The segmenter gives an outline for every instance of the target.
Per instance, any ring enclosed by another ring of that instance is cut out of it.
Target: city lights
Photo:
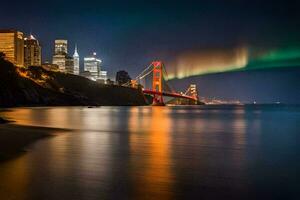
[[[80,69],[80,57],[78,51],[77,44],[75,47],[73,56],[68,54],[68,40],[62,39],[56,39],[54,42],[54,53],[52,59],[52,63],[46,62],[42,63],[42,48],[40,45],[38,40],[31,34],[27,37],[23,37],[23,33],[19,31],[13,30],[0,30],[0,52],[4,53],[6,59],[11,62],[17,66],[21,67],[40,66],[47,70],[54,71],[59,71],[63,73],[67,73],[76,75],[80,75],[89,78],[90,80],[97,81],[102,83],[106,83],[107,78],[108,74],[107,71],[101,70],[101,66],[102,60],[97,58],[96,59],[97,53],[95,52],[92,53],[92,57],[84,57],[84,67],[82,71]]]

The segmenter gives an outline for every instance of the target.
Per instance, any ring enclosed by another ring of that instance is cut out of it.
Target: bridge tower
[[[190,86],[190,90],[191,96],[198,100],[198,95],[197,91],[196,84],[191,84]]]
[[[154,61],[152,62],[153,70],[153,77],[152,90],[158,92],[162,94],[159,95],[157,94],[153,96],[153,105],[164,105],[162,93],[162,88],[163,72],[163,65],[161,61]]]

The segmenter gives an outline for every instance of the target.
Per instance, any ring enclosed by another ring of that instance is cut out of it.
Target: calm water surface
[[[119,199],[256,199],[300,199],[299,188],[300,148],[299,144],[300,134],[300,107],[284,106],[209,106],[187,107],[105,107],[95,108],[73,107],[37,108],[18,108],[9,110],[3,113],[6,117],[16,120],[16,124],[29,125],[70,129],[70,132],[58,132],[57,136],[43,139],[28,147],[28,152],[14,159],[0,164],[0,199]]]

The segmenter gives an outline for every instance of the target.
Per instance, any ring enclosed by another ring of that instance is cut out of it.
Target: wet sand
[[[58,129],[52,128],[38,127],[34,126],[24,126],[7,123],[3,123],[5,124],[0,124],[0,162],[14,157],[22,153],[26,152],[26,147],[36,141],[43,138],[53,136],[59,131],[67,131],[65,130]]]

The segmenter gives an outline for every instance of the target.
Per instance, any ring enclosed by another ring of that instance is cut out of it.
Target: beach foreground
[[[20,153],[25,152],[25,148],[29,145],[36,141],[36,140],[55,135],[54,133],[58,130],[54,128],[49,128],[33,126],[25,126],[6,123],[7,124],[0,124],[0,161],[3,161],[11,158],[14,157]]]

